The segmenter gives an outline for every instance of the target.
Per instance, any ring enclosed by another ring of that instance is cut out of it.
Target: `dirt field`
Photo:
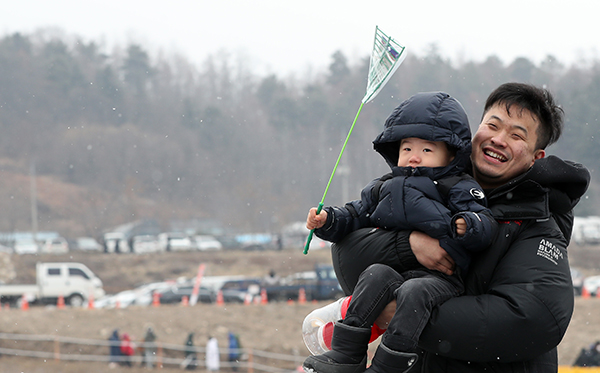
[[[297,356],[300,363],[308,352],[302,342],[300,325],[307,313],[325,303],[303,304],[270,303],[266,305],[199,305],[188,307],[178,305],[110,310],[70,309],[59,310],[54,308],[32,307],[27,311],[13,309],[0,311],[0,331],[4,333],[18,333],[63,336],[100,340],[106,340],[114,329],[130,333],[136,341],[142,339],[147,326],[153,326],[160,343],[183,345],[189,332],[195,332],[195,345],[203,347],[209,335],[215,335],[221,348],[225,348],[229,330],[239,335],[243,347]],[[108,292],[120,291],[144,282],[181,276],[194,276],[199,263],[206,263],[207,275],[241,274],[263,276],[272,268],[282,275],[313,268],[314,263],[330,263],[329,252],[315,251],[305,256],[300,252],[278,252],[178,253],[150,256],[87,254],[74,254],[67,257],[16,257],[11,261],[20,277],[33,279],[33,272],[25,269],[33,266],[36,261],[58,261],[67,260],[83,262],[102,278]],[[559,348],[559,364],[570,365],[583,347],[600,338],[600,299],[577,299],[575,314],[565,337]],[[108,370],[106,363],[57,362],[52,359],[47,360],[1,356],[2,372],[103,372]],[[596,273],[599,253],[594,251],[581,254],[586,274]],[[60,347],[60,352],[70,354],[91,353],[66,344]],[[22,348],[24,342],[0,341],[0,348]],[[36,346],[53,352],[56,347],[45,342],[35,342]],[[117,368],[112,371],[146,371],[142,368]],[[164,371],[180,371],[178,367],[165,367]],[[97,352],[105,353],[108,347],[101,347]],[[290,370],[297,363],[290,362]]]

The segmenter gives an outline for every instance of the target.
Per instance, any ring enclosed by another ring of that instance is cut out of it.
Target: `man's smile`
[[[490,148],[485,148],[484,150],[483,148],[483,153],[487,156],[499,161],[500,162],[504,162],[508,161],[508,158],[505,156],[499,153],[498,153]]]

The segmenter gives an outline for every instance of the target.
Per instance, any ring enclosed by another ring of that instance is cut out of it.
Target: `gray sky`
[[[104,42],[108,49],[115,44],[140,43],[151,52],[179,53],[198,65],[210,55],[216,55],[224,50],[237,57],[241,55],[256,73],[304,73],[309,68],[322,69],[327,66],[334,51],[341,50],[353,62],[370,54],[376,25],[410,51],[422,55],[436,42],[442,55],[456,61],[460,59],[480,61],[494,53],[507,63],[522,55],[537,63],[550,53],[566,64],[599,58],[600,42],[600,23],[596,20],[600,11],[600,0],[512,0],[494,1],[444,0],[396,1],[288,0],[177,0],[167,1],[145,0],[24,0],[5,2],[0,13],[0,34],[23,32],[28,33],[45,28],[57,28],[69,35],[78,35],[89,41]]]

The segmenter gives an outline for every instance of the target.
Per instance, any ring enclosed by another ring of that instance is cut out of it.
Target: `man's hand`
[[[430,237],[424,233],[418,231],[414,231],[410,234],[409,241],[411,248],[416,258],[420,264],[429,269],[438,271],[448,275],[452,275],[455,267],[455,262],[450,256],[439,244],[439,240]]]
[[[327,212],[323,209],[317,216],[317,208],[313,207],[309,211],[307,219],[306,226],[309,230],[316,229],[323,227],[327,220]]]
[[[432,238],[422,232],[414,231],[410,233],[409,242],[413,252],[420,264],[431,270],[436,270],[448,275],[453,273],[455,266],[454,260],[450,256],[444,249],[439,246],[439,240]],[[383,329],[387,329],[388,325],[396,311],[396,301],[391,301],[381,313],[375,322],[377,326]]]

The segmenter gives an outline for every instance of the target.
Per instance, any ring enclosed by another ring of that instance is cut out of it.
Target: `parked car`
[[[117,304],[119,308],[125,308],[135,303],[136,295],[133,290],[126,290],[118,293],[114,295],[110,295],[106,296],[94,301],[94,308],[117,308]]]
[[[158,292],[160,301],[161,304],[176,303],[180,303],[185,295],[188,297],[188,301],[191,298],[194,286],[193,284],[177,284],[179,285],[174,285],[166,289],[161,290]],[[205,287],[199,287],[198,302],[205,303],[214,303],[216,299],[216,293]]]
[[[600,276],[589,276],[591,277],[586,277],[583,281],[583,287],[587,292],[590,296],[594,297],[598,296],[598,289],[600,286]]]
[[[224,283],[220,289],[221,293],[222,293],[224,302],[229,303],[244,303],[247,299],[251,301],[260,294],[261,279],[257,278],[247,278],[245,279],[231,280]]]
[[[75,241],[74,249],[76,249],[82,251],[100,251],[103,249],[102,246],[95,238],[91,237],[78,237]]]
[[[140,286],[132,290],[126,290],[114,295],[109,295],[95,301],[93,305],[97,308],[113,308],[117,307],[124,308],[134,305],[139,306],[147,306],[151,304],[153,300],[153,293],[168,289],[173,286],[173,282],[158,282],[154,283],[151,283]]]
[[[160,243],[161,250],[166,251],[187,251],[192,250],[193,246],[192,242],[189,236],[182,232],[169,232],[159,234],[158,238]]]
[[[57,304],[59,297],[63,296],[66,304],[76,307],[83,305],[85,300],[92,298],[99,299],[105,295],[102,282],[88,267],[81,263],[71,262],[48,263],[38,262],[36,265],[36,279],[35,283],[18,284],[0,284],[0,299],[12,305],[17,305],[25,294],[29,303],[52,304]]]
[[[42,246],[41,251],[43,253],[50,253],[61,254],[69,252],[69,247],[67,242],[65,238],[61,237],[54,237],[56,238],[47,239]]]
[[[133,237],[132,249],[134,253],[148,253],[157,252],[161,251],[161,247],[159,242],[156,236],[152,235],[139,235]]]
[[[103,235],[104,243],[104,252],[109,253],[128,253],[131,251],[129,245],[127,236],[122,232],[108,232]]]
[[[34,254],[38,253],[39,249],[38,243],[32,238],[21,238],[23,239],[16,240],[14,246],[14,252],[17,254]]]
[[[201,251],[206,251],[223,250],[223,245],[215,237],[208,235],[196,235],[194,238],[194,242],[197,249]]]
[[[307,300],[315,300],[338,299],[344,295],[335,273],[333,266],[318,263],[313,271],[298,272],[290,275],[277,281],[263,281],[262,289],[266,290],[269,301],[274,300],[278,301],[294,300],[298,299],[300,289],[304,289]]]

